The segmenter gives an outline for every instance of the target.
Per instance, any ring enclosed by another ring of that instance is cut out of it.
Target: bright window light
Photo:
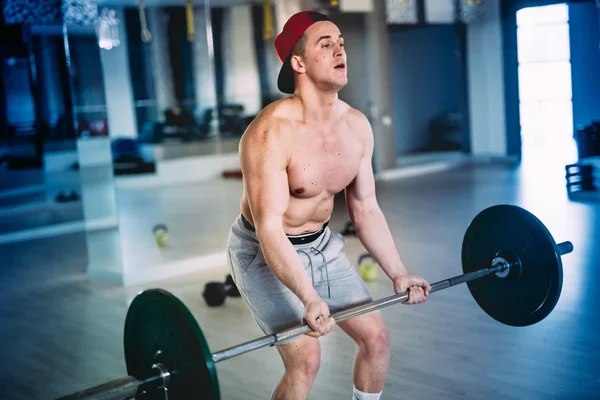
[[[518,69],[521,135],[524,153],[529,157],[546,159],[564,163],[574,158],[572,92],[568,7],[565,3],[556,5],[525,8],[517,12]]]
[[[563,23],[569,21],[568,14],[568,6],[565,4],[523,8],[517,12],[517,24],[519,27],[552,23]]]

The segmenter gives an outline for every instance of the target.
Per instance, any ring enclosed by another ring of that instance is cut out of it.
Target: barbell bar
[[[172,294],[162,289],[149,289],[138,294],[129,307],[125,325],[125,357],[129,376],[60,398],[64,400],[82,399],[123,400],[135,397],[163,399],[167,396],[174,399],[202,398],[220,399],[220,391],[215,367],[216,363],[308,333],[312,330],[306,323],[212,353],[199,326],[187,307]],[[464,273],[432,284],[430,294],[465,282],[479,306],[491,317],[502,323],[513,326],[526,326],[539,322],[552,311],[558,300],[562,287],[562,256],[573,251],[573,243],[566,241],[557,244],[543,223],[528,211],[514,205],[496,205],[488,208],[479,213],[470,224],[463,239],[462,260]],[[381,309],[408,300],[408,291],[359,305],[333,314],[336,323]]]
[[[216,352],[212,354],[213,362],[217,363],[261,348],[271,346],[283,341],[311,332],[311,328],[307,324],[303,324],[296,327],[291,328],[244,343]],[[333,314],[332,316],[336,322],[341,322],[345,320],[369,313],[386,307],[407,301],[409,297],[408,291],[383,298]],[[485,268],[456,276],[431,284],[430,294],[454,286],[484,277],[491,274],[500,273],[510,268],[512,265],[499,263],[489,268]],[[572,249],[572,244],[569,242],[564,242],[560,244],[564,250]]]

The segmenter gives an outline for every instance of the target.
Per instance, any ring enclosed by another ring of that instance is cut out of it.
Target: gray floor
[[[525,328],[513,328],[496,323],[478,308],[464,285],[433,294],[428,303],[412,307],[397,305],[381,311],[392,332],[392,361],[382,399],[484,399],[593,399],[600,390],[600,293],[595,289],[600,255],[597,245],[600,229],[600,202],[571,202],[565,197],[563,167],[545,168],[536,164],[524,169],[500,164],[463,167],[434,175],[378,183],[379,199],[408,268],[433,282],[461,273],[460,252],[463,234],[470,221],[482,209],[501,202],[521,205],[540,217],[558,241],[572,240],[576,251],[564,258],[564,283],[562,295],[553,313],[539,324]],[[126,375],[122,346],[123,324],[128,304],[138,291],[147,287],[163,287],[181,298],[193,312],[213,352],[262,335],[241,300],[228,298],[225,307],[207,308],[201,296],[205,281],[224,278],[225,268],[140,287],[120,288],[87,281],[85,274],[86,256],[84,235],[72,235],[0,246],[0,340],[4,347],[0,355],[0,392],[3,399],[49,399]],[[267,399],[283,368],[275,350],[263,349],[217,364],[223,399]],[[354,351],[352,342],[338,329],[323,339],[323,362],[310,399],[351,399],[351,362]],[[202,188],[194,189],[193,194],[171,211],[210,229],[203,240],[213,243],[217,252],[228,227],[222,219],[229,211],[214,212],[223,204],[232,204],[240,192],[239,181],[205,184],[215,202],[212,208],[192,206],[203,194]],[[380,273],[378,281],[368,284],[376,299],[393,293],[390,282]],[[348,217],[339,201],[331,226],[341,230]],[[363,250],[355,238],[349,238],[346,249],[354,261]],[[179,197],[171,192],[146,201],[160,203],[159,198]]]

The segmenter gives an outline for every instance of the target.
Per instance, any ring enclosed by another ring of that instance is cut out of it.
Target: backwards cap
[[[284,26],[282,31],[275,39],[274,44],[276,52],[283,64],[280,70],[277,83],[280,91],[290,94],[294,92],[294,73],[290,62],[292,54],[291,53],[294,46],[303,34],[314,22],[330,20],[326,15],[311,10],[296,13],[290,17]]]

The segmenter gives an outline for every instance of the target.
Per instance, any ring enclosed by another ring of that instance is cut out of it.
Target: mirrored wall
[[[107,136],[111,138],[116,174],[121,175],[156,173],[156,164],[166,160],[207,155],[228,154],[237,151],[240,136],[262,108],[280,95],[274,86],[278,63],[265,23],[265,10],[262,2],[184,0],[153,2],[120,2],[99,0],[98,5],[98,21],[93,32],[74,25],[67,25],[68,46],[70,50],[74,116],[78,136]]]
[[[62,9],[67,14],[20,17],[10,28],[18,38],[10,41],[16,44],[3,66],[3,81],[18,88],[2,98],[11,120],[2,122],[22,145],[20,159],[13,156],[18,148],[12,145],[10,165],[30,165],[12,181],[27,184],[17,191],[20,200],[1,198],[0,202],[17,201],[25,204],[10,216],[20,236],[32,238],[32,230],[49,228],[37,237],[77,233],[85,236],[86,274],[120,284],[131,284],[159,279],[225,263],[224,248],[229,227],[239,213],[239,202],[242,190],[238,151],[240,137],[263,107],[283,96],[275,85],[281,63],[274,50],[274,37],[288,17],[301,9],[302,1],[224,0],[57,0],[57,4],[78,5]],[[336,15],[350,43],[353,81],[339,96],[369,115],[369,105],[365,98],[366,45],[360,45],[365,29],[364,14]],[[24,216],[34,221],[24,225]],[[9,219],[2,217],[3,227]]]
[[[129,284],[191,272],[215,264],[225,264],[223,250],[228,227],[239,212],[240,188],[238,147],[241,136],[262,108],[281,96],[275,85],[280,63],[273,48],[275,26],[268,30],[274,8],[266,9],[263,2],[231,0],[170,0],[147,2],[99,1],[97,9],[98,15],[95,25],[66,24],[66,31],[73,116],[77,139],[77,150],[86,222],[103,228],[86,231],[90,275],[115,282]]]

